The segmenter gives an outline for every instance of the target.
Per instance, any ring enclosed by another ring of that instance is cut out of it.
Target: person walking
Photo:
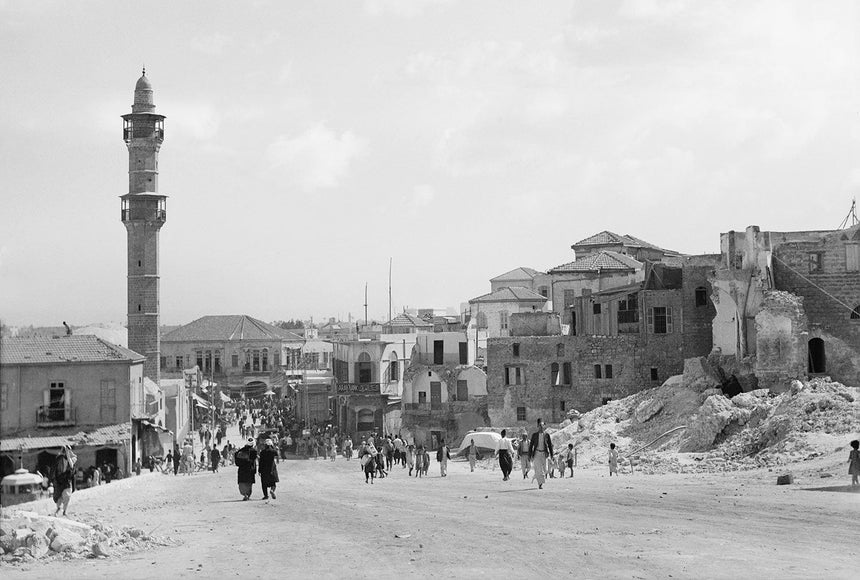
[[[221,453],[217,447],[213,447],[211,451],[210,450],[210,455],[211,469],[213,473],[217,473],[220,465],[221,459]]]
[[[252,492],[253,485],[255,482],[255,476],[257,461],[257,452],[254,446],[254,440],[250,437],[244,446],[235,453],[235,463],[237,467],[237,481],[240,493],[245,501],[249,500]]]
[[[424,467],[426,456],[425,451],[423,445],[419,445],[416,452],[415,463],[416,473],[416,477],[422,477],[424,471]]]
[[[352,454],[352,446],[353,446],[351,438],[349,435],[347,435],[343,444],[343,453],[347,461],[351,460]]]
[[[61,509],[64,516],[66,515],[72,492],[75,465],[77,461],[77,457],[73,452],[69,445],[64,445],[55,460],[51,476],[54,489],[53,496],[53,500],[56,505],[56,510],[54,515],[57,516]]]
[[[860,485],[858,481],[858,476],[860,476],[860,441],[854,440],[849,443],[852,449],[849,453],[849,457],[848,461],[849,465],[849,473],[852,477],[852,487]]]
[[[445,443],[444,438],[440,438],[440,445],[437,451],[437,460],[440,464],[440,473],[443,478],[447,476],[447,464],[450,459],[450,451],[448,447]]]
[[[526,479],[531,467],[530,464],[530,456],[529,452],[530,448],[530,442],[527,433],[523,431],[518,451],[521,469],[523,474],[523,478]]]
[[[610,443],[609,460],[609,465],[610,477],[614,474],[618,477],[618,454],[615,443]]]
[[[474,472],[475,467],[477,459],[477,448],[473,438],[472,440],[471,438],[468,453],[468,459],[470,466],[470,472]]]
[[[533,465],[535,473],[535,477],[541,490],[546,479],[547,459],[552,459],[554,455],[552,445],[551,437],[545,431],[545,427],[542,418],[537,418],[537,431],[532,434],[530,445],[530,459]]]
[[[277,466],[279,459],[274,443],[272,439],[266,439],[264,448],[259,452],[259,471],[263,495],[263,499],[268,499],[270,495],[272,499],[276,499],[275,488],[276,490],[276,484],[279,480]]]
[[[367,442],[362,442],[362,445],[359,454],[360,461],[365,475],[366,484],[368,483],[373,484],[377,467],[376,466],[376,457],[378,453],[372,441]]]
[[[508,481],[511,472],[513,468],[513,450],[511,442],[506,436],[506,430],[504,429],[500,432],[501,437],[497,443],[497,448],[496,453],[503,476],[503,481]]]
[[[405,453],[405,465],[408,466],[408,476],[412,477],[412,472],[414,467],[414,463],[415,459],[414,454],[414,447],[411,443],[405,447],[404,455]]]

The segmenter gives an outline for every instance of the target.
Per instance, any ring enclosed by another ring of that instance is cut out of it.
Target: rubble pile
[[[817,377],[806,382],[792,381],[790,389],[777,395],[765,389],[741,393],[729,399],[715,383],[714,373],[700,362],[685,366],[685,374],[670,378],[662,386],[637,393],[584,414],[578,420],[566,421],[552,434],[554,445],[558,450],[572,442],[577,450],[578,464],[606,464],[609,444],[615,442],[625,463],[645,473],[702,473],[772,467],[819,457],[846,445],[848,437],[860,432],[860,389],[843,385],[826,377]]]
[[[65,559],[111,557],[156,546],[174,545],[174,541],[167,537],[151,535],[140,529],[126,527],[117,529],[97,523],[89,524],[67,519],[41,515],[34,512],[4,510],[0,522],[0,563],[26,563],[49,558],[60,558]]]

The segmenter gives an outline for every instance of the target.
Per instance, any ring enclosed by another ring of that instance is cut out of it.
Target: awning
[[[228,403],[232,403],[232,399],[227,395],[223,392],[219,392],[222,402]]]
[[[204,399],[198,395],[191,393],[192,397],[197,403],[199,405],[205,408],[210,408],[210,404]]]

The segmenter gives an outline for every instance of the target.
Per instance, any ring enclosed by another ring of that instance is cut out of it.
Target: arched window
[[[555,362],[551,364],[550,375],[551,373],[551,383],[550,381],[551,386],[556,386],[560,385],[559,364]]]
[[[261,370],[265,372],[266,371],[268,371],[268,349],[263,348],[261,355]]]
[[[356,420],[357,418],[357,431],[372,431],[374,428],[374,413],[372,409],[360,409],[357,413]]]
[[[372,375],[373,375],[371,358],[369,354],[365,352],[359,354],[357,365],[356,363],[357,370],[356,374],[357,382],[364,384],[373,382]]]
[[[860,320],[860,305],[857,305],[852,311],[850,315],[850,319],[855,320]]]
[[[399,381],[400,377],[399,361],[396,353],[392,351],[390,355],[389,370],[389,382],[395,382]]]
[[[563,357],[565,352],[565,347],[563,343],[559,343],[556,347],[556,353],[558,357]]]

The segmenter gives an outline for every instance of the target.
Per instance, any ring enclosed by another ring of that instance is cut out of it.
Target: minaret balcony
[[[167,217],[166,208],[166,200],[162,197],[157,195],[142,197],[135,199],[123,199],[121,207],[121,221],[126,222],[146,221],[149,222],[165,222]]]

